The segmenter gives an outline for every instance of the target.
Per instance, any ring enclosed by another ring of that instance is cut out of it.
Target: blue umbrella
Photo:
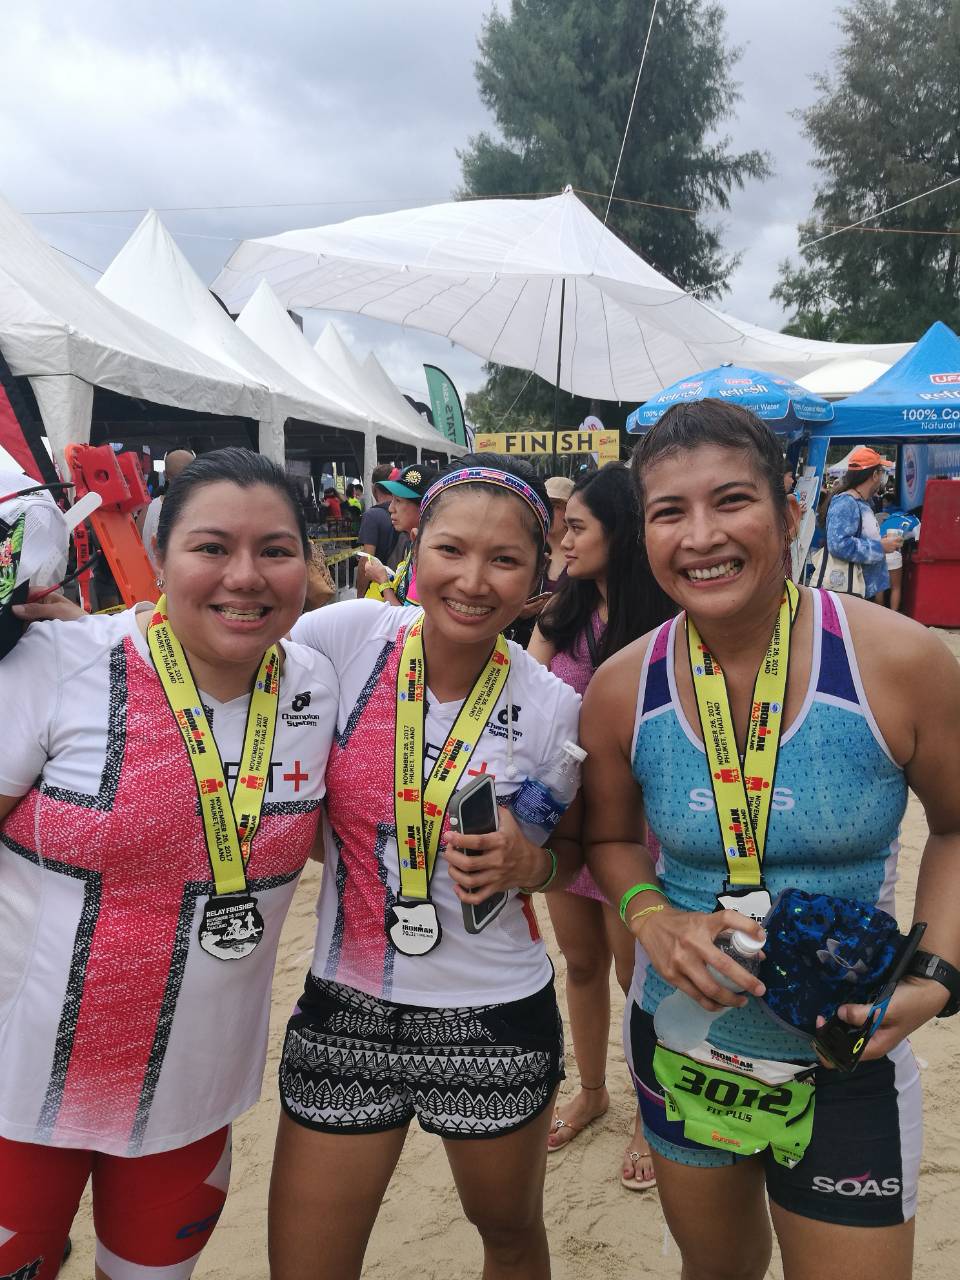
[[[833,419],[834,412],[832,404],[788,378],[755,370],[725,364],[706,372],[678,381],[655,395],[632,413],[627,419],[626,428],[629,433],[644,434],[673,404],[694,402],[709,397],[740,405],[771,424],[777,433],[793,436],[799,433],[803,422],[827,422]]]

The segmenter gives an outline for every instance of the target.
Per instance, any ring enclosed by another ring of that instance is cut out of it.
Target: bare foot
[[[557,1108],[552,1126],[547,1139],[548,1152],[555,1152],[565,1146],[593,1121],[605,1114],[609,1107],[609,1095],[605,1087],[587,1090],[582,1088],[567,1102]]]
[[[621,1174],[621,1184],[629,1190],[643,1190],[655,1184],[655,1176],[652,1159],[644,1132],[640,1113],[638,1108],[635,1123],[634,1134],[624,1153]]]

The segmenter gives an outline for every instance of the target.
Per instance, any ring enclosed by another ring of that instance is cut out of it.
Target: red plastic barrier
[[[942,627],[960,627],[960,480],[930,479],[926,485],[919,543],[906,576],[904,591],[904,611],[920,623]]]
[[[920,538],[916,558],[925,561],[960,560],[960,480],[944,479],[932,479],[927,482],[924,498]]]
[[[925,625],[952,628],[960,627],[960,561],[923,562],[914,558],[905,582],[903,612]]]

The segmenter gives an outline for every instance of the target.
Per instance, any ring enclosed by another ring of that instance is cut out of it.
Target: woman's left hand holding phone
[[[542,884],[549,872],[551,860],[545,850],[526,839],[509,810],[501,807],[499,815],[500,829],[485,835],[466,835],[450,829],[444,853],[456,895],[464,904],[479,904],[495,893],[528,885]]]

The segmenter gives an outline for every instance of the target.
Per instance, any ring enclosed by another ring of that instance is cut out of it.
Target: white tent
[[[266,282],[262,282],[237,318],[236,326],[277,363],[306,386],[334,400],[350,412],[366,419],[363,479],[367,492],[372,490],[371,472],[377,460],[377,435],[388,436],[397,428],[386,418],[380,418],[374,405],[362,401],[348,383],[326,364],[279,302]],[[410,444],[409,439],[403,434],[401,443]]]
[[[325,364],[266,282],[262,281],[238,315],[236,326],[276,362],[306,386],[320,393],[359,417],[370,417],[370,407],[358,402],[349,385]]]
[[[839,399],[858,392],[870,385],[890,367],[889,363],[868,359],[842,359],[832,361],[798,380],[799,384],[809,390],[830,399]]]
[[[451,446],[412,410],[413,422],[401,421],[389,396],[371,382],[369,376],[332,323],[328,322],[315,345],[316,353],[351,389],[358,402],[369,406],[370,415],[377,421],[389,423],[378,434],[398,443],[417,449],[439,450],[446,453],[461,452],[456,446]]]
[[[365,380],[365,385],[371,394],[375,393],[392,411],[396,420],[416,433],[425,434],[431,441],[434,448],[439,448],[441,443],[445,445],[449,442],[431,427],[428,422],[418,411],[414,409],[390,378],[375,354],[371,350],[361,365],[361,372]]]
[[[683,292],[608,231],[569,188],[557,197],[457,202],[369,217],[242,242],[211,287],[231,308],[241,305],[265,277],[284,305],[351,311],[440,334],[493,362],[532,370],[554,383],[561,349],[560,386],[579,395],[636,403],[684,376],[729,362],[796,377],[838,356],[874,358],[893,363],[910,344],[871,345],[835,344],[798,339],[739,321]]]
[[[242,379],[232,370],[118,306],[75,275],[62,258],[21,216],[0,198],[0,347],[14,375],[29,377],[51,446],[62,468],[64,445],[89,441],[94,386],[157,404],[215,414],[259,419],[269,413],[270,397],[265,387]]]
[[[291,418],[362,432],[366,424],[346,408],[304,384],[275,361],[235,325],[201,281],[154,211],[149,212],[99,280],[96,289],[117,303],[234,370],[250,386],[266,385],[272,394],[272,420],[261,420],[260,451],[282,463],[284,458],[284,421]]]

